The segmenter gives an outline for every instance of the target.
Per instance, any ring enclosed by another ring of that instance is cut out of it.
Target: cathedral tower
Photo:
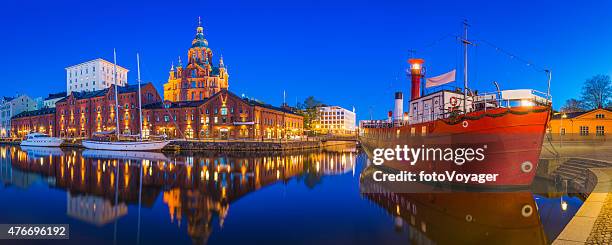
[[[187,54],[187,64],[183,67],[180,55],[176,68],[172,65],[167,83],[164,84],[164,99],[171,101],[186,101],[203,100],[224,89],[228,89],[228,74],[223,62],[223,57],[220,58],[218,66],[213,65],[213,52],[208,46],[208,42],[204,35],[204,30],[198,18],[198,25],[194,39],[192,40],[192,44]]]

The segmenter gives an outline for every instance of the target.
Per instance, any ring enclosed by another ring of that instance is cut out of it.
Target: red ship
[[[476,147],[485,148],[484,161],[459,164],[449,161],[419,160],[413,165],[406,161],[393,160],[384,162],[383,166],[400,171],[421,172],[441,172],[448,171],[466,174],[498,174],[495,181],[483,183],[466,183],[486,187],[512,187],[529,186],[534,178],[551,110],[551,98],[549,93],[543,93],[532,89],[502,90],[498,88],[496,92],[479,94],[467,88],[467,75],[464,75],[464,89],[444,90],[421,95],[421,82],[424,77],[423,59],[410,59],[411,95],[408,112],[403,112],[403,100],[401,92],[395,94],[395,111],[390,113],[388,120],[373,120],[360,122],[360,140],[371,158],[375,149],[394,148],[404,145],[415,148],[461,148]],[[465,60],[467,64],[467,45],[471,44],[467,39],[467,33],[463,39]],[[464,74],[467,74],[467,65],[464,65]],[[550,72],[548,83],[550,88]]]

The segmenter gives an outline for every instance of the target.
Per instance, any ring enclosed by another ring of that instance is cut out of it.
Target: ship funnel
[[[418,99],[421,95],[421,89],[420,87],[421,79],[423,75],[423,66],[424,60],[422,59],[418,59],[414,58],[416,59],[409,59],[408,62],[410,65],[411,87],[411,100],[413,100]]]
[[[394,120],[401,121],[399,120],[403,120],[403,93],[401,92],[396,92],[395,95],[395,104],[394,111],[393,113],[395,117]]]

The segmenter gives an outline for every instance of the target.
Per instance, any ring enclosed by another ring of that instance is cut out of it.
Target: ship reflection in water
[[[407,243],[422,244],[493,243],[508,239],[508,243],[545,244],[557,235],[581,204],[580,199],[565,197],[565,209],[561,210],[558,197],[535,196],[529,192],[517,193],[446,193],[392,194],[377,189],[375,194],[370,190],[377,185],[360,183],[360,171],[367,166],[367,155],[359,152],[354,146],[342,146],[316,151],[289,153],[213,153],[134,153],[47,148],[22,148],[15,146],[0,146],[0,197],[0,223],[70,223],[70,243],[75,244],[180,244],[325,243],[344,244]]]

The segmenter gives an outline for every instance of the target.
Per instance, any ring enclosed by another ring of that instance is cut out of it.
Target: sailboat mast
[[[139,117],[139,121],[140,119],[139,126],[139,136],[141,140],[143,138],[143,134],[142,130],[143,126],[142,111],[141,92],[141,85],[140,70],[139,55],[137,52],[136,57],[137,57],[138,83],[138,99]]]
[[[118,74],[117,73],[117,66],[116,55],[116,51],[115,49],[113,50],[114,56],[114,85],[115,103],[116,131],[115,129],[117,138],[119,137],[119,115],[118,96],[118,90],[117,85],[118,87],[117,78]]]
[[[466,115],[467,113],[467,99],[468,79],[468,45],[472,44],[468,40],[468,26],[467,20],[464,20],[463,24],[464,30],[464,34],[462,40],[462,42],[464,46],[464,69],[463,73],[464,79],[464,95],[463,110]]]

